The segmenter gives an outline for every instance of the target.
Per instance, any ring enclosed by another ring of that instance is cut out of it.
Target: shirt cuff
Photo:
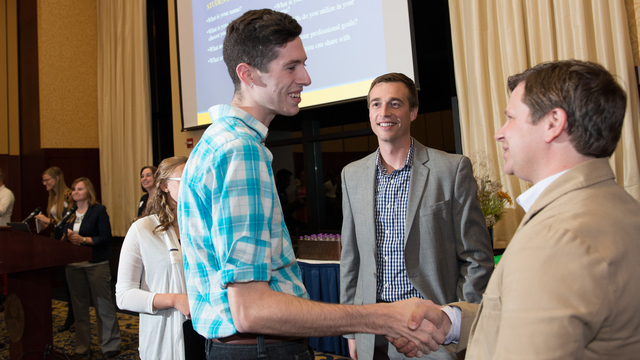
[[[452,343],[458,343],[460,338],[461,324],[461,309],[457,307],[447,306],[443,306],[441,309],[449,318],[452,324],[451,328],[446,336],[444,344],[445,345]]]
[[[229,283],[239,283],[257,281],[269,281],[271,278],[270,274],[271,272],[271,268],[270,264],[261,263],[263,264],[258,264],[246,265],[242,267],[233,267],[226,269],[220,270],[220,285],[222,289],[226,289]]]

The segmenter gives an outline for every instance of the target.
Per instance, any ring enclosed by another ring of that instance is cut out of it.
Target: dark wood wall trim
[[[44,149],[45,161],[46,167],[53,166],[58,166],[63,170],[67,186],[71,186],[74,180],[80,177],[87,177],[94,185],[98,202],[102,202],[101,187],[99,149],[91,148],[80,148],[76,149]]]
[[[84,148],[72,149],[66,148],[64,149],[42,149],[28,156],[22,156],[22,164],[28,164],[28,170],[23,167],[22,189],[28,189],[22,192],[22,218],[26,217],[31,211],[37,207],[41,207],[46,208],[48,195],[41,181],[41,175],[43,171],[52,166],[56,166],[61,168],[64,175],[66,184],[70,187],[74,180],[80,177],[86,177],[90,179],[95,188],[98,201],[101,201],[101,187],[99,149],[88,149]],[[29,178],[23,175],[29,173]]]
[[[37,180],[44,169],[44,160],[40,145],[39,78],[38,53],[37,4],[37,0],[24,0],[18,2],[18,60],[19,94],[20,132],[20,161],[19,172],[21,195],[20,210],[20,218],[24,218],[38,206],[42,206],[37,195],[43,195],[37,190],[42,188],[41,179]]]
[[[20,155],[30,154],[39,150],[40,146],[39,77],[38,47],[37,10],[37,0],[26,0],[18,2],[18,53],[19,95],[20,129]]]
[[[43,149],[40,142],[41,128],[40,118],[39,81],[38,31],[37,16],[37,0],[20,0],[18,4],[18,47],[19,81],[20,139],[20,156],[10,157],[8,161],[11,173],[11,188],[16,195],[16,203],[12,218],[23,219],[32,211],[38,207],[46,208],[48,195],[42,184],[42,172],[52,166],[57,166],[62,169],[67,186],[71,185],[74,180],[83,176],[89,178],[94,185],[98,201],[101,201],[101,189],[99,149],[91,148],[81,148]]]

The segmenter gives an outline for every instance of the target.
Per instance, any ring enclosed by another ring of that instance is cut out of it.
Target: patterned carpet
[[[47,359],[65,359],[69,358],[74,354],[75,344],[75,333],[69,332],[57,333],[55,330],[62,326],[66,318],[67,307],[66,302],[54,300],[52,300],[53,315],[54,343],[53,345],[55,350],[68,356],[47,357]],[[120,313],[118,313],[118,319],[121,331],[122,341],[122,351],[118,359],[127,360],[140,360],[137,349],[138,345],[138,317]],[[4,313],[0,311],[0,343],[5,344],[4,348],[0,350],[0,360],[9,360],[9,341],[4,320]],[[91,307],[92,345],[92,351],[99,359],[101,355],[97,333],[97,329],[94,309]],[[346,359],[348,358],[330,354],[316,353],[315,360],[331,360]]]
[[[70,331],[59,333],[55,330],[63,325],[66,318],[67,309],[66,302],[54,300],[52,300],[53,316],[53,324],[54,350],[67,355],[70,358],[75,352],[75,333],[69,332]],[[129,360],[139,360],[138,351],[138,317],[121,313],[117,313],[121,331],[122,343],[122,351],[118,359]],[[0,342],[5,344],[5,348],[0,349],[0,360],[9,360],[9,341],[4,322],[4,313],[0,313]],[[90,310],[92,334],[92,345],[91,350],[99,359],[101,356],[99,342],[97,336],[97,328],[94,307]],[[66,359],[66,356],[58,356],[57,359]]]

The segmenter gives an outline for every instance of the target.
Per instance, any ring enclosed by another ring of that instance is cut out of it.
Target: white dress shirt
[[[546,188],[550,185],[568,170],[568,169],[548,177],[540,181],[519,196],[516,200],[521,207],[527,212]],[[452,323],[452,325],[445,339],[445,344],[453,343],[457,343],[460,337],[461,325],[461,309],[457,307],[445,306],[442,309],[450,319]]]
[[[3,184],[0,188],[0,226],[6,226],[8,222],[11,222],[11,217],[13,209],[14,202],[15,200],[14,195],[11,190],[10,190]]]

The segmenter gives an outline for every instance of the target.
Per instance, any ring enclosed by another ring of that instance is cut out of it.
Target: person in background
[[[4,172],[0,168],[0,226],[6,226],[8,222],[11,222],[11,217],[13,209],[15,198],[13,192],[5,186],[4,181]]]
[[[488,285],[481,304],[454,303],[449,306],[455,310],[450,317],[434,305],[417,308],[411,320],[420,322],[425,315],[432,320],[444,319],[442,326],[436,330],[446,334],[451,347],[459,351],[466,349],[466,359],[573,359],[577,360],[638,359],[640,352],[640,313],[636,311],[640,298],[637,272],[640,255],[640,204],[616,180],[609,161],[618,144],[628,103],[625,92],[610,73],[599,64],[576,60],[565,60],[539,64],[508,79],[510,99],[505,111],[506,123],[494,136],[504,150],[504,173],[535,184],[516,199],[526,213]],[[410,352],[411,345],[406,350],[398,339],[395,345]],[[637,113],[628,119],[637,123]]]
[[[56,239],[61,239],[65,236],[62,228],[54,228],[70,207],[73,201],[71,195],[72,191],[67,187],[62,170],[58,167],[54,166],[45,170],[42,174],[42,182],[49,194],[46,214],[39,214],[35,216],[36,221],[41,223],[45,227],[52,226],[51,236]],[[67,305],[67,315],[64,324],[56,330],[59,332],[64,332],[69,330],[74,331],[73,325],[75,320],[72,302],[71,303],[69,289],[66,278],[65,268],[61,266],[56,268],[56,277],[62,284],[68,300]]]
[[[302,170],[298,173],[298,177],[294,179],[296,201],[299,205],[296,210],[295,214],[299,228],[303,230],[308,230],[308,213],[307,206],[306,179],[304,170]]]
[[[141,187],[144,193],[140,200],[138,208],[137,216],[138,218],[147,215],[145,211],[147,204],[149,198],[152,198],[156,189],[155,184],[154,176],[157,170],[155,166],[149,165],[151,166],[145,166],[141,169],[140,176]]]
[[[89,307],[91,301],[95,307],[99,340],[104,359],[115,358],[121,351],[121,335],[112,294],[109,260],[113,255],[110,248],[111,236],[111,228],[108,215],[105,207],[97,202],[94,186],[88,178],[82,177],[75,180],[72,185],[72,197],[77,209],[65,226],[66,239],[74,245],[92,247],[92,260],[66,265],[66,273],[76,321],[76,354],[91,357],[90,351],[91,345],[91,333]]]
[[[12,191],[7,188],[4,184],[4,172],[0,168],[0,226],[6,226],[8,222],[11,222],[11,216],[15,199]],[[3,286],[0,287],[0,308],[3,309],[4,303],[7,280],[7,274],[3,274],[1,278],[0,277],[0,282]],[[0,344],[0,348],[4,347],[4,344]]]
[[[140,313],[139,342],[139,355],[142,360],[183,360],[205,359],[205,339],[194,331],[189,317],[190,313],[185,284],[182,253],[177,215],[177,201],[180,179],[187,157],[172,157],[162,161],[155,174],[155,190],[147,205],[147,215],[133,223],[126,235],[121,251],[116,288],[116,301],[119,308]]]
[[[325,216],[326,228],[334,230],[340,230],[342,223],[342,206],[341,201],[342,197],[340,179],[338,178],[333,170],[327,170],[326,175],[327,180],[324,183]]]
[[[62,170],[58,167],[54,166],[45,170],[42,174],[42,182],[49,194],[46,215],[40,214],[35,217],[44,227],[55,226],[64,215],[72,201],[71,196],[71,190],[67,187]],[[64,235],[62,232],[54,230],[51,236],[57,239],[61,239]]]
[[[298,236],[298,226],[297,221],[293,215],[296,210],[301,204],[297,199],[292,202],[289,202],[289,196],[287,191],[291,183],[291,178],[292,174],[289,170],[282,168],[276,174],[276,187],[286,226],[290,234],[291,235]]]
[[[440,303],[457,301],[480,302],[494,267],[492,245],[477,198],[477,187],[469,158],[432,149],[421,144],[410,135],[411,123],[417,118],[419,103],[415,82],[402,73],[388,73],[373,79],[368,96],[370,123],[379,143],[377,151],[362,159],[347,165],[342,171],[342,182],[344,217],[341,237],[342,241],[340,295],[342,304],[373,304],[379,302],[392,302],[418,297]],[[347,335],[351,357],[363,359],[404,359],[384,337],[365,334]],[[454,359],[458,357],[442,347],[440,351],[429,354],[428,359]]]

